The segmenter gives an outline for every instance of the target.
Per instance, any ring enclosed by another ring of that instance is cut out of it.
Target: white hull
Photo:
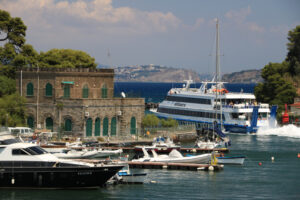
[[[219,165],[220,164],[233,164],[242,165],[244,163],[245,157],[217,157]]]

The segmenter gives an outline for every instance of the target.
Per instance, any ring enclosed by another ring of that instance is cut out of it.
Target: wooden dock
[[[163,169],[182,170],[188,170],[197,171],[201,170],[208,171],[219,171],[223,169],[223,165],[217,165],[203,164],[185,163],[174,163],[156,162],[135,162],[129,161],[127,162],[131,168],[153,169]]]
[[[225,153],[228,153],[229,151],[229,149],[227,148],[219,148],[211,149],[195,148],[180,148],[180,151],[183,153],[209,153],[213,151]],[[109,147],[100,147],[103,149],[108,149],[113,150],[122,149],[124,153],[126,153],[134,151],[134,147],[121,147],[111,146]]]

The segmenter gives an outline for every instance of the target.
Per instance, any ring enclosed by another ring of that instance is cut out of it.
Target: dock
[[[127,161],[128,165],[132,168],[151,169],[162,169],[181,170],[186,170],[197,171],[201,170],[208,171],[219,171],[223,169],[223,165],[216,165],[204,164],[184,163],[176,163],[156,162],[137,162]]]
[[[209,153],[214,151],[217,152],[228,153],[229,151],[229,149],[227,148],[219,148],[211,149],[195,148],[180,148],[180,151],[183,153]],[[124,153],[132,152],[134,151],[134,147],[122,147],[110,146],[108,147],[100,147],[103,149],[108,149],[113,150],[122,149]]]

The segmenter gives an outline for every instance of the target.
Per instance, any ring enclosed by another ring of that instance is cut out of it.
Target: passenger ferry
[[[220,81],[219,59],[219,44],[218,21],[217,22],[217,29],[216,74],[212,82],[202,82],[201,88],[190,88],[191,80],[186,80],[186,85],[181,88],[172,88],[168,93],[165,100],[159,104],[157,110],[150,110],[153,112],[160,118],[172,118],[182,122],[206,123],[211,124],[215,121],[223,127],[225,131],[237,133],[252,133],[257,131],[258,127],[269,126],[269,120],[272,116],[273,120],[276,116],[276,107],[273,108],[272,114],[271,115],[269,104],[257,103],[254,94],[241,92],[237,93],[228,91],[225,87],[223,82]]]

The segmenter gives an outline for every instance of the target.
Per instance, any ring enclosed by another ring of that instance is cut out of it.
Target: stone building
[[[17,91],[27,99],[26,105],[27,109],[27,123],[29,127],[36,128],[45,128],[57,132],[63,130],[64,134],[70,134],[87,137],[92,136],[121,136],[133,134],[137,134],[141,126],[142,118],[144,115],[144,99],[140,98],[114,98],[114,69],[90,69],[86,68],[76,69],[71,68],[63,69],[53,69],[43,68],[39,69],[33,68],[28,68],[16,73]]]

